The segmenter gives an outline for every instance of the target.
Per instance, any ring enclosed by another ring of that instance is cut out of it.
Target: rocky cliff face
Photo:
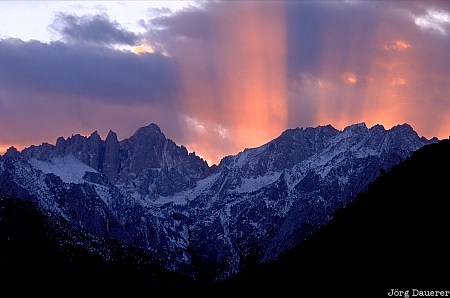
[[[56,145],[44,144],[40,146],[32,146],[23,150],[22,154],[17,154],[12,151],[5,156],[14,155],[44,161],[50,161],[55,158],[68,156],[72,156],[102,174],[110,184],[117,184],[130,189],[130,193],[146,199],[154,198],[158,195],[171,195],[177,192],[195,185],[196,181],[209,175],[210,170],[206,162],[194,154],[188,152],[184,146],[177,146],[172,140],[167,139],[155,123],[137,130],[135,134],[119,143],[116,133],[110,131],[103,142],[97,132],[93,132],[89,137],[82,136],[78,134],[65,139],[61,137],[57,139]]]
[[[222,279],[238,272],[242,265],[252,260],[265,261],[278,258],[282,253],[312,234],[315,228],[329,221],[338,207],[345,205],[379,175],[380,169],[388,170],[391,166],[407,158],[413,151],[433,141],[420,138],[409,125],[400,125],[388,130],[379,125],[369,128],[362,124],[352,125],[340,131],[328,126],[287,130],[276,139],[258,148],[246,149],[235,156],[228,156],[212,171],[202,159],[166,138],[155,124],[141,128],[130,138],[119,142],[115,133],[110,132],[104,142],[96,132],[87,137],[76,135],[66,139],[60,138],[55,145],[45,144],[28,148],[19,153],[11,150],[0,159],[0,189],[9,195],[37,202],[43,209],[91,235],[119,240],[126,244],[143,249],[159,263],[170,270]]]
[[[107,136],[105,143],[105,148],[103,166],[102,165],[103,172],[106,177],[112,184],[116,184],[120,171],[121,164],[120,155],[120,144],[117,137],[116,133],[110,131]]]
[[[188,188],[195,186],[196,181],[209,175],[209,168],[206,162],[201,159],[194,154],[188,154],[187,149],[183,146],[178,146],[171,140],[166,138],[157,125],[151,123],[149,126],[138,129],[134,135],[121,143],[121,166],[118,184],[123,185],[127,185],[129,181],[133,180],[135,187],[131,192],[138,195],[144,199],[156,199],[158,195],[169,196]]]

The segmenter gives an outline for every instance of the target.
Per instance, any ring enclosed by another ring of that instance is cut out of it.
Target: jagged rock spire
[[[105,149],[103,165],[103,172],[108,179],[109,182],[113,184],[117,181],[120,169],[120,144],[117,137],[117,134],[111,130],[110,130],[105,141]]]

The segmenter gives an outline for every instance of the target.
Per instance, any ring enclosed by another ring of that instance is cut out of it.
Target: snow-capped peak
[[[336,209],[345,205],[379,175],[380,169],[388,170],[393,165],[407,158],[411,152],[431,142],[419,137],[410,126],[402,125],[386,130],[380,124],[369,129],[363,122],[345,128],[341,131],[329,126],[286,130],[277,138],[257,148],[247,149],[237,155],[224,158],[213,170],[201,159],[167,138],[155,124],[139,129],[132,137],[119,142],[115,133],[110,132],[104,142],[95,132],[89,138],[76,135],[67,139],[60,138],[55,146],[47,144],[26,149],[18,156],[0,157],[0,180],[5,187],[4,192],[35,200],[45,200],[43,207],[48,213],[60,215],[75,226],[95,235],[117,240],[146,251],[159,263],[170,270],[196,273],[193,258],[197,264],[217,265],[215,278],[224,278],[239,271],[247,256],[261,256],[261,261],[277,258],[280,254],[310,235],[315,228],[329,221]],[[61,177],[62,182],[49,173]]]

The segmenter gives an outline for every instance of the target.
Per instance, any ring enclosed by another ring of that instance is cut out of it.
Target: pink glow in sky
[[[130,11],[126,20],[107,7],[90,8],[73,6],[46,16],[48,36],[32,39],[0,32],[0,153],[13,144],[20,148],[45,141],[53,144],[57,137],[79,133],[88,134],[97,129],[104,138],[109,129],[115,130],[122,139],[130,136],[137,128],[153,122],[159,125],[167,137],[195,152],[211,163],[218,163],[223,156],[237,153],[245,148],[262,145],[288,128],[331,124],[339,129],[356,122],[365,122],[369,127],[378,123],[388,127],[407,122],[422,136],[447,138],[450,132],[450,4],[446,1],[351,2],[317,1],[226,1],[205,3],[201,6],[187,6],[174,12],[164,8],[148,7],[147,13],[133,13],[132,4],[120,3],[122,11]]]

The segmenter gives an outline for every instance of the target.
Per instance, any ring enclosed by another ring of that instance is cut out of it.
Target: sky
[[[55,143],[56,137],[77,134],[88,135],[97,130],[104,139],[110,129],[116,132],[121,140],[131,136],[137,128],[156,122],[167,137],[207,160],[209,164],[218,163],[222,157],[261,145],[280,135],[286,129],[330,124],[339,129],[354,123],[364,122],[370,127],[379,123],[387,128],[408,122],[421,136],[447,138],[450,134],[450,1],[424,1],[108,1],[0,1],[0,155],[12,145],[19,149],[44,142]]]

